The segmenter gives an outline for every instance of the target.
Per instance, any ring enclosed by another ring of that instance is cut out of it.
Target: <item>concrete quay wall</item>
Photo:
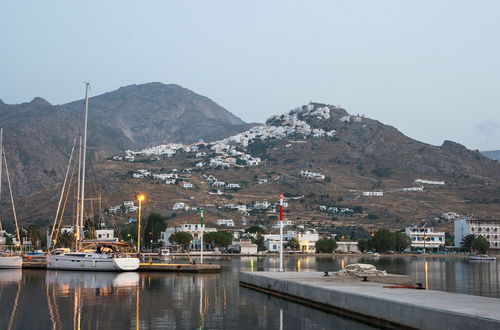
[[[240,285],[275,295],[301,303],[373,324],[396,329],[406,328],[411,329],[482,329],[487,330],[500,329],[500,299],[428,290],[404,289],[396,289],[384,288],[385,284],[369,282],[347,281],[337,281],[331,278],[323,277],[321,272],[298,273],[286,272],[241,272],[240,277]]]

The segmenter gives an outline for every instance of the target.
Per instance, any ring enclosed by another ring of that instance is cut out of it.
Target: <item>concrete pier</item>
[[[184,264],[162,263],[140,263],[138,271],[152,271],[175,272],[179,272],[202,273],[216,273],[220,272],[220,265],[216,264]]]
[[[399,288],[389,288],[390,284],[371,282],[365,282],[355,279],[337,279],[333,277],[324,277],[324,272],[240,272],[240,285],[278,296],[287,299],[372,324],[389,328],[399,329],[403,328],[410,329],[500,329],[500,299],[436,291]]]

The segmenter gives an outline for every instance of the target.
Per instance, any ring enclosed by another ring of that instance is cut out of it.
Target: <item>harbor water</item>
[[[119,273],[33,270],[0,270],[0,329],[236,329],[369,329],[374,327],[349,319],[321,311],[239,286],[238,277],[239,270],[250,271],[278,270],[279,258],[274,257],[229,257],[205,258],[205,262],[222,264],[221,274],[185,274],[154,272],[133,272]],[[383,256],[379,257],[347,255],[343,256],[294,256],[285,258],[285,268],[289,271],[335,271],[348,264],[358,262],[375,264],[378,269],[384,269],[391,273],[411,275],[414,280],[425,284],[431,289],[500,298],[499,262],[471,262],[461,257],[437,257]]]

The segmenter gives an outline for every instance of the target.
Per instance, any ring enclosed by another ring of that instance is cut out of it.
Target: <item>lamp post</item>
[[[145,199],[146,196],[143,194],[139,194],[136,196],[136,200],[137,198],[139,204],[138,207],[138,217],[137,221],[138,225],[138,231],[137,246],[138,254],[140,254],[141,250],[141,234],[141,213],[142,203]]]

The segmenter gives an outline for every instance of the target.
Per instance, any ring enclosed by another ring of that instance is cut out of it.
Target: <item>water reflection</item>
[[[222,264],[222,273],[201,275],[162,273],[109,273],[66,271],[20,270],[0,270],[0,329],[175,329],[225,329],[229,328],[248,329],[335,329],[370,328],[362,324],[248,289],[239,287],[237,277],[240,270],[257,271],[278,269],[279,257],[236,257],[230,258],[212,258],[205,261]],[[348,264],[358,262],[375,264],[379,269],[384,269],[391,273],[411,275],[415,282],[421,282],[431,289],[482,295],[500,298],[499,269],[498,262],[472,263],[463,258],[401,257],[385,257],[375,258],[368,256],[347,255],[342,257],[319,257],[299,255],[285,259],[284,268],[291,271],[336,271]]]

